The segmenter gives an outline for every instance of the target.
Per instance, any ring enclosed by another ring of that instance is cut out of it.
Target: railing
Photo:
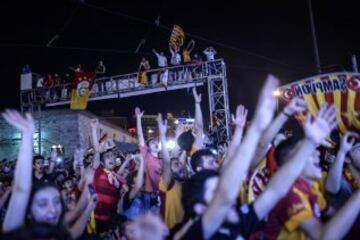
[[[98,77],[95,82],[91,90],[90,98],[94,98],[108,95],[134,91],[140,91],[149,88],[155,88],[164,87],[163,74],[168,70],[168,77],[165,79],[168,87],[170,86],[194,82],[205,78],[212,75],[218,75],[225,74],[223,67],[224,63],[222,59],[218,59],[210,62],[198,62],[185,65],[154,69],[146,71],[148,82],[146,85],[139,83],[139,72],[108,77]],[[65,84],[49,87],[44,87],[21,91],[21,100],[22,104],[35,102],[46,103],[51,103],[69,101],[71,96],[72,83]]]

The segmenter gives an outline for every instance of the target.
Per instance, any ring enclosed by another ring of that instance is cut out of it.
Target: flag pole
[[[319,53],[317,38],[315,26],[314,21],[312,6],[312,1],[310,0],[308,0],[309,15],[310,19],[311,29],[312,35],[313,47],[315,58],[315,60],[317,72],[319,75],[321,72],[321,67]]]

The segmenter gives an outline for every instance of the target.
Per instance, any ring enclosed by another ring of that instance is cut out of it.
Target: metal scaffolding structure
[[[211,130],[215,132],[220,140],[228,140],[230,136],[230,116],[228,90],[226,72],[226,65],[222,58],[209,62],[200,62],[172,67],[153,69],[146,72],[149,80],[147,85],[140,84],[138,80],[139,76],[138,72],[128,74],[97,78],[92,88],[89,98],[89,102],[107,99],[119,99],[133,96],[137,96],[160,92],[191,88],[195,86],[202,86],[207,83],[211,124]],[[54,86],[49,88],[44,87],[26,90],[22,90],[20,94],[21,112],[37,112],[38,119],[39,145],[41,149],[41,109],[54,106],[65,106],[70,104],[71,99],[71,90],[72,84],[67,84]]]

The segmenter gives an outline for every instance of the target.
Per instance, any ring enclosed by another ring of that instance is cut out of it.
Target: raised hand
[[[142,154],[138,154],[133,157],[135,158],[137,165],[138,163],[138,166],[145,161],[144,160],[144,159]]]
[[[2,113],[3,118],[11,125],[18,129],[19,130],[24,134],[33,134],[35,130],[34,122],[32,117],[30,113],[27,113],[24,118],[19,112],[15,110],[11,110],[7,109],[4,113]]]
[[[333,129],[337,126],[336,115],[336,110],[334,105],[329,106],[326,103],[322,105],[321,106],[317,116],[312,122],[310,113],[307,114],[304,124],[304,130],[306,138],[312,141],[316,144],[319,144],[324,141],[326,137],[328,137]]]
[[[231,115],[232,119],[232,123],[237,126],[240,127],[244,127],[246,123],[247,116],[248,110],[242,105],[238,105],[236,111],[236,115],[234,116],[233,114]]]
[[[195,102],[196,103],[201,103],[202,98],[202,94],[198,94],[195,86],[192,90]]]
[[[346,153],[349,151],[350,151],[354,144],[357,138],[358,139],[359,139],[359,135],[357,133],[348,131],[342,136],[341,140],[340,147],[339,151],[343,151],[341,152]]]
[[[164,134],[165,135],[166,133],[168,124],[166,118],[163,122],[162,115],[159,113],[157,117],[158,128],[159,130],[160,135]]]
[[[143,117],[144,111],[141,111],[139,107],[136,107],[135,109],[135,113],[136,117],[140,117],[141,119],[142,115]]]
[[[84,156],[84,149],[80,147],[79,147],[75,149],[74,154],[74,161],[77,163],[81,164],[83,162]]]
[[[294,114],[295,113],[299,113],[305,111],[307,108],[307,104],[305,100],[296,97],[292,99],[289,104],[285,107],[283,111],[285,115],[290,116]]]
[[[153,239],[165,239],[169,232],[168,228],[166,226],[163,221],[159,216],[154,214],[150,212],[149,212],[137,219],[134,223],[138,225],[140,229],[144,229],[141,231],[141,239],[145,239],[147,238],[149,233],[150,232],[145,229],[151,229],[151,232],[153,236],[157,236]],[[147,226],[146,228],[143,226]]]
[[[278,79],[272,75],[270,73],[267,77],[266,81],[261,91],[256,110],[254,119],[254,123],[260,131],[262,131],[268,126],[272,119],[275,111],[276,105],[276,100],[274,96],[273,95],[274,90],[276,89],[279,83]]]
[[[92,129],[97,129],[99,124],[99,121],[96,117],[95,119],[91,119],[90,124]]]
[[[52,149],[50,155],[51,161],[55,162],[58,154],[57,155],[57,151],[54,149]]]

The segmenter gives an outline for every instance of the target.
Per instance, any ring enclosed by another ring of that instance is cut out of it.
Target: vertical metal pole
[[[41,155],[42,151],[41,152],[42,144],[42,140],[41,142],[42,136],[41,138],[42,129],[41,122],[42,118],[41,113],[41,106],[42,105],[38,104],[38,115],[39,113],[38,122],[38,154]]]
[[[230,110],[229,101],[228,90],[227,77],[226,70],[226,66],[224,61],[221,61],[222,75],[223,84],[224,94],[224,100],[225,114],[226,132],[227,136],[227,140],[230,140],[231,136],[230,125]]]
[[[207,77],[208,91],[209,108],[210,116],[210,123],[212,127],[214,123],[213,122],[213,113],[214,109],[213,92],[213,85],[212,78],[211,80],[209,76]]]
[[[311,28],[313,45],[314,52],[316,65],[317,73],[321,74],[321,69],[319,53],[317,39],[315,26],[314,21],[312,6],[312,4],[311,0],[308,0],[309,13],[310,19]]]

